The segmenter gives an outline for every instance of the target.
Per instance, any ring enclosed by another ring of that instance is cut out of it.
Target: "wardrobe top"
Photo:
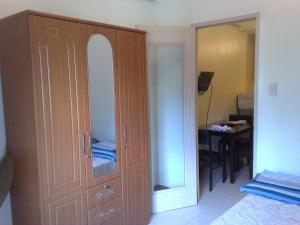
[[[85,24],[100,26],[104,27],[111,28],[133,32],[139,33],[146,34],[146,31],[139,30],[137,29],[129,28],[121,26],[107,24],[99,22],[92,21],[81,19],[70,17],[52,14],[51,13],[47,13],[31,10],[26,10],[0,19],[0,23],[4,21],[9,19],[13,19],[14,17],[23,16],[27,16],[31,15],[44,17],[49,18],[57,19],[65,21],[80,23]]]

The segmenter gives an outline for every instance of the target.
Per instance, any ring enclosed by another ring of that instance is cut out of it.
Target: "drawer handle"
[[[101,212],[99,215],[101,218],[109,216],[113,214],[117,211],[115,208],[111,208],[113,209],[110,209],[104,212]]]
[[[110,188],[110,189],[97,193],[95,197],[95,200],[98,201],[108,197],[114,193],[113,189]]]

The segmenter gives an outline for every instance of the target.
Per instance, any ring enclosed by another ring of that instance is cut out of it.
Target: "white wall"
[[[0,159],[4,156],[5,152],[5,148],[6,142],[5,137],[6,139],[5,134],[5,126],[4,122],[3,107],[2,90],[1,79],[1,75],[0,78]]]
[[[256,82],[257,93],[256,100],[257,105],[256,120],[256,128],[254,164],[254,171],[260,172],[265,169],[276,171],[281,171],[297,175],[300,175],[300,169],[299,165],[300,157],[300,140],[298,136],[298,129],[300,122],[300,101],[297,100],[300,95],[300,90],[299,86],[300,80],[300,42],[300,28],[299,24],[300,18],[300,1],[296,0],[225,0],[191,0],[185,1],[189,8],[183,7],[179,14],[177,6],[183,6],[176,2],[170,2],[166,0],[170,4],[162,4],[166,6],[157,11],[160,13],[157,24],[166,24],[163,17],[166,17],[168,23],[174,26],[178,21],[178,14],[185,24],[191,24],[255,13],[260,13],[259,38],[257,45],[259,49],[258,55],[259,59],[257,63],[258,67]],[[270,97],[268,87],[271,82],[278,82],[278,97]],[[181,17],[182,13],[186,13],[185,19]]]
[[[237,112],[237,96],[240,94],[254,94],[252,89],[254,80],[253,77],[253,70],[254,64],[250,53],[254,51],[255,46],[248,43],[250,34],[241,31],[230,25],[224,25],[198,29],[197,33],[198,39],[197,47],[198,55],[197,69],[198,74],[202,71],[212,71],[215,73],[212,81],[213,87],[212,99],[208,119],[208,123],[212,123],[229,119],[228,116]],[[211,92],[211,88],[203,94],[198,96],[198,125],[203,126],[206,122],[206,116]],[[249,48],[253,48],[253,50],[247,49]]]
[[[88,55],[89,89],[90,106],[92,133],[93,137],[100,141],[106,141],[115,142],[115,106],[114,83],[114,78],[115,76],[113,68],[113,54],[111,45],[108,39],[101,35],[93,35],[89,41],[88,46]]]
[[[300,28],[299,24],[300,18],[300,2],[296,0],[277,0],[276,2],[269,0],[249,0],[245,1],[233,0],[219,0],[201,1],[191,0],[190,23],[195,23],[259,12],[260,16],[259,39],[257,44],[259,48],[258,74],[257,81],[258,96],[257,100],[256,127],[257,134],[256,139],[256,152],[254,157],[255,163],[254,170],[258,172],[266,169],[300,175],[300,169],[299,165],[300,157],[300,140],[298,134],[298,129],[300,122],[300,101],[297,100],[300,95],[300,90],[299,86],[300,80],[299,76],[300,66],[299,62],[300,58]],[[268,86],[270,82],[278,82],[278,97],[269,97]]]
[[[0,159],[4,156],[5,150],[5,146],[6,142],[5,139],[5,129],[3,111],[2,93],[2,89],[0,84]],[[11,225],[12,223],[11,217],[11,213],[10,196],[8,196],[3,204],[0,208],[0,225]]]
[[[154,20],[153,19],[154,2],[150,0],[88,0],[90,1],[82,0],[13,0],[0,0],[0,18],[26,9],[36,10],[80,18],[109,23],[133,27],[136,23],[147,24]]]

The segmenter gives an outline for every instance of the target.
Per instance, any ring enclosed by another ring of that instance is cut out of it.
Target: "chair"
[[[240,145],[236,145],[235,150],[238,165],[238,169],[240,169],[242,167],[243,163],[243,159],[246,158],[247,158],[247,160],[249,168],[249,179],[250,181],[253,177],[253,149],[252,144],[248,144],[250,145],[243,145],[245,146]]]
[[[253,163],[253,138],[252,131],[249,137],[240,137],[236,140],[235,145],[235,150],[237,166],[237,170],[239,170],[243,165],[243,159],[246,158],[249,166],[249,179],[252,179]],[[230,115],[229,118],[230,121],[245,120],[249,123],[247,124],[253,125],[253,116],[251,115]]]
[[[237,111],[239,115],[253,115],[254,103],[254,98],[252,94],[242,94],[237,96]]]
[[[203,130],[199,129],[198,132],[198,143],[200,147],[199,148],[199,170],[203,169],[204,168],[208,166],[209,168],[209,190],[212,191],[213,173],[213,166],[216,162],[220,165],[221,164],[222,165],[223,175],[223,183],[224,181],[224,176],[226,181],[226,155],[224,154],[223,147],[220,141],[218,144],[218,151],[214,151],[210,152],[208,147],[209,143],[209,137],[208,130]],[[200,170],[199,172],[200,175]]]

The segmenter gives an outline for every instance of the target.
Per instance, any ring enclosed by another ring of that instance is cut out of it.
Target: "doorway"
[[[198,121],[196,113],[198,94],[196,88],[198,73],[196,70],[196,48],[197,50],[196,34],[198,29],[255,19],[258,25],[258,14],[251,15],[204,23],[196,24],[189,27],[138,26],[137,28],[147,31],[148,65],[148,85],[150,101],[149,109],[150,119],[152,168],[153,213],[191,206],[197,204],[197,195],[199,201],[199,168],[197,135],[198,131]],[[254,116],[254,159],[255,159],[256,121]],[[256,78],[255,74],[254,83],[254,96],[256,96]],[[256,26],[256,41],[258,38],[258,26]],[[255,62],[257,62],[257,50],[255,50]],[[166,145],[165,140],[171,140]],[[254,115],[257,108],[254,106]],[[256,100],[254,97],[254,105],[256,105]],[[170,145],[175,142],[177,145]],[[254,72],[256,75],[256,68]]]
[[[250,122],[253,127],[252,158],[251,165],[255,170],[256,156],[256,148],[257,124],[256,120],[257,102],[256,98],[257,94],[257,78],[258,36],[259,14],[250,15],[232,18],[193,25],[194,31],[196,37],[195,46],[197,80],[200,73],[207,72],[211,72],[214,74],[211,81],[204,90],[198,90],[196,97],[197,121],[198,131],[204,127],[208,129],[213,125],[223,123],[234,118],[241,118]],[[203,142],[203,138],[198,136],[198,172],[199,172],[198,199],[201,204],[201,197],[208,187],[209,172],[205,169],[205,162],[202,158],[203,151],[199,150],[208,150],[208,143]],[[224,168],[218,167],[218,157],[216,157],[213,168],[213,187],[217,185],[222,185],[223,172]],[[214,156],[218,156],[219,139],[212,140],[212,145]],[[248,172],[243,169],[242,172],[235,172],[236,179],[244,179],[244,183],[249,181],[241,176],[247,176]],[[241,156],[241,165],[247,164],[250,160]]]

